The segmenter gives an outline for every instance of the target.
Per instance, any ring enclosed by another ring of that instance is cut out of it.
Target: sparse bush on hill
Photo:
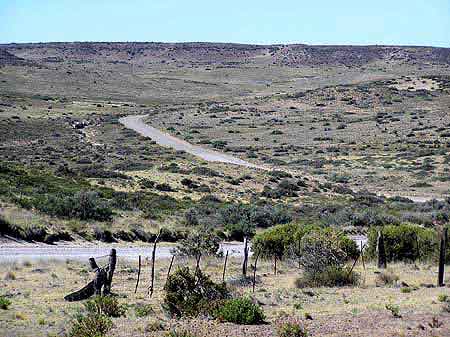
[[[37,197],[30,205],[45,213],[62,217],[74,218],[78,218],[82,220],[90,220],[88,219],[103,221],[108,221],[112,219],[113,212],[106,201],[101,198],[97,192],[91,191],[81,191],[71,196],[62,196],[60,197],[52,195],[48,195],[41,197]],[[21,205],[26,206],[26,203]]]
[[[290,180],[284,179],[274,188],[272,188],[269,186],[265,185],[263,191],[261,194],[263,197],[275,199],[279,199],[283,197],[295,197],[299,194],[296,193],[300,190],[300,188],[299,184],[295,183],[296,182]]]

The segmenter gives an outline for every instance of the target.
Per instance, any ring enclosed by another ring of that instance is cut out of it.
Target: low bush
[[[202,313],[210,313],[216,303],[229,297],[229,292],[224,284],[216,284],[206,275],[199,271],[195,274],[190,271],[188,267],[180,268],[169,276],[164,287],[165,294],[164,301],[164,307],[170,314],[178,317],[185,316],[196,316]]]
[[[67,337],[101,337],[105,336],[112,328],[113,324],[111,318],[103,314],[93,313],[89,313],[84,315],[82,314],[77,315],[68,333],[67,332]]]
[[[286,317],[276,322],[277,330],[277,337],[307,337],[308,333],[303,323],[299,319],[292,317]]]
[[[439,302],[443,302],[450,301],[450,296],[446,294],[439,294],[438,296],[438,300]]]
[[[221,321],[229,322],[237,324],[242,324],[249,325],[260,324],[264,322],[265,316],[262,310],[258,305],[254,303],[248,298],[238,298],[227,300],[220,306],[214,311],[214,316]]]
[[[300,242],[300,251],[301,255],[299,261],[300,265],[302,266],[305,273],[310,274],[318,274],[330,268],[336,268],[334,269],[342,268],[346,260],[346,254],[341,248],[338,235],[336,232],[320,231],[315,230],[310,232],[303,236]]]
[[[135,313],[137,317],[145,317],[154,312],[153,307],[149,304],[136,304],[135,307]]]
[[[269,186],[264,186],[261,196],[268,198],[275,199],[279,199],[283,197],[295,197],[299,194],[296,193],[300,190],[300,186],[299,186],[294,182],[290,180],[285,179],[280,182],[276,187],[272,188]]]
[[[120,305],[116,297],[110,296],[96,296],[96,297],[88,301],[84,304],[87,311],[92,314],[100,314],[105,315],[109,317],[120,317],[125,315],[127,308],[125,305]]]
[[[291,224],[278,225],[257,234],[254,238],[252,244],[252,251],[260,253],[263,258],[268,258],[277,257],[278,259],[287,258],[294,258],[298,260],[299,264],[305,266],[309,260],[312,266],[316,266],[322,271],[326,266],[322,266],[322,262],[331,263],[330,261],[325,261],[322,256],[322,253],[326,243],[333,243],[332,247],[327,247],[328,251],[333,247],[336,258],[339,254],[339,264],[343,264],[345,261],[354,259],[359,255],[359,251],[355,242],[342,233],[330,228],[321,229],[320,227],[313,225]],[[315,246],[302,245],[302,240],[306,240],[304,236],[314,236]]]
[[[388,311],[390,311],[393,316],[397,318],[399,318],[401,317],[400,312],[400,307],[397,305],[390,303],[388,304],[386,304],[385,307]]]
[[[0,296],[0,308],[4,310],[7,310],[11,304],[11,301],[5,297],[4,296]]]
[[[22,207],[27,208],[34,207],[40,211],[55,216],[70,218],[78,218],[82,220],[90,220],[107,221],[111,220],[113,213],[106,200],[102,199],[97,192],[91,191],[81,191],[71,195],[67,195],[45,194],[37,196],[31,199],[24,198],[17,200]]]

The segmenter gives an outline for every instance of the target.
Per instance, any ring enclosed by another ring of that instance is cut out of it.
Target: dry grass
[[[370,263],[365,271],[359,265],[356,270],[362,274],[363,284],[355,288],[334,288],[296,289],[293,283],[299,272],[291,266],[282,263],[278,276],[273,275],[270,263],[263,262],[258,271],[260,281],[253,296],[250,287],[234,286],[233,291],[237,294],[250,294],[261,304],[268,318],[269,325],[253,327],[241,327],[198,319],[177,321],[169,319],[161,308],[163,296],[162,288],[164,284],[169,261],[159,259],[156,264],[156,292],[151,300],[146,294],[149,280],[149,262],[145,260],[139,291],[134,295],[134,289],[137,272],[136,262],[127,262],[120,259],[113,285],[113,291],[120,296],[120,302],[130,305],[126,318],[115,319],[114,336],[163,336],[163,331],[157,332],[153,330],[175,328],[188,328],[199,336],[275,336],[275,328],[273,324],[279,317],[294,316],[302,318],[307,314],[313,317],[312,321],[304,320],[313,336],[387,336],[404,331],[405,335],[432,336],[443,336],[450,331],[449,314],[442,311],[442,304],[438,300],[443,288],[426,288],[422,284],[434,284],[436,276],[434,267],[423,265],[418,266],[399,264],[391,265],[392,270],[400,275],[400,282],[406,282],[414,291],[404,294],[399,287],[388,286],[376,287],[377,268]],[[62,296],[81,287],[93,277],[86,264],[75,262],[51,262],[41,262],[2,264],[5,273],[14,272],[17,280],[5,279],[3,274],[0,283],[2,293],[10,298],[12,303],[9,309],[0,311],[0,335],[15,336],[42,336],[56,334],[65,329],[70,318],[81,304],[65,302]],[[216,282],[221,280],[222,260],[209,257],[202,262],[203,268]],[[240,261],[233,258],[229,263],[227,282],[240,275]],[[137,317],[134,305],[150,304],[154,311],[147,316]],[[384,307],[390,303],[399,306],[402,319],[394,318]],[[434,316],[443,323],[442,328],[430,329],[428,323]],[[195,265],[191,260],[177,260],[176,265]],[[156,327],[154,319],[163,323]],[[340,327],[339,331],[335,330],[334,324]]]

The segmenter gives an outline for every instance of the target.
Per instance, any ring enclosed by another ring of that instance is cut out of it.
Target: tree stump
[[[116,265],[117,261],[117,256],[116,249],[111,249],[111,251],[109,257],[109,266],[108,264],[106,279],[104,285],[104,294],[108,296],[111,292],[111,290],[112,280]]]

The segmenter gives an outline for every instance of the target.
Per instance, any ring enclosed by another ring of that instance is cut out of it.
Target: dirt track
[[[143,119],[147,115],[135,115],[124,117],[119,119],[119,122],[126,127],[131,129],[146,137],[148,137],[155,141],[159,145],[172,148],[178,151],[184,151],[207,161],[214,162],[219,162],[259,169],[268,169],[263,167],[229,155],[216,151],[211,150],[195,145],[189,143],[185,141],[163,132],[144,123]]]

